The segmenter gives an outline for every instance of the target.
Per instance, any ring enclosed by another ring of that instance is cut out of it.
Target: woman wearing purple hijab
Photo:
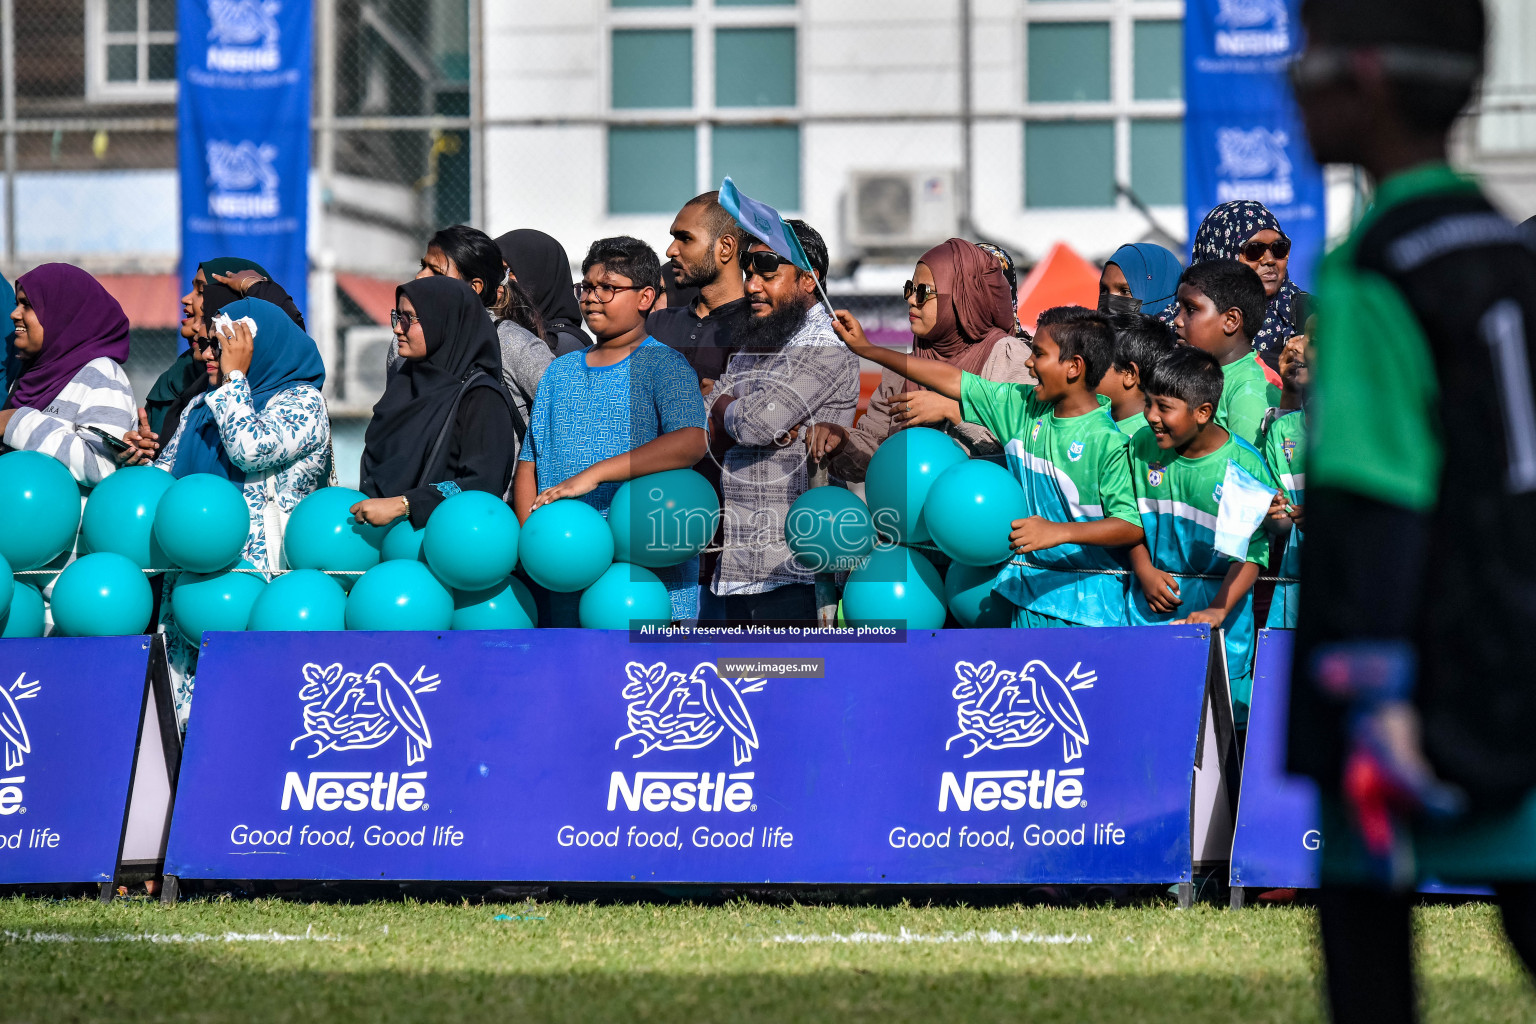
[[[10,315],[16,329],[15,348],[24,361],[0,413],[4,444],[11,449],[40,451],[61,461],[83,487],[93,487],[118,466],[109,445],[89,427],[120,438],[135,425],[135,404],[130,384],[122,365],[129,353],[129,321],[119,303],[88,272],[66,263],[43,264],[15,281],[17,307]]]

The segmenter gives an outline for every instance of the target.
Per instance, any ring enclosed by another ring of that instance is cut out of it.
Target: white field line
[[[1084,944],[1093,942],[1092,935],[1065,934],[1044,934],[1033,932],[1022,932],[1016,929],[1005,932],[991,930],[983,932],[969,931],[961,933],[947,932],[936,934],[913,933],[903,926],[897,934],[866,932],[815,934],[787,933],[773,936],[772,941],[779,943],[804,944],[830,943],[835,944],[961,944],[970,943],[993,944]]]
[[[267,932],[243,933],[231,931],[211,934],[201,933],[155,933],[151,932],[129,933],[81,934],[54,932],[0,930],[0,940],[7,944],[30,943],[42,944],[101,943],[132,943],[137,942],[170,944],[264,942],[281,943],[311,941],[320,942],[341,941],[343,937],[323,934],[314,934],[311,926],[302,934],[286,934],[273,931]]]

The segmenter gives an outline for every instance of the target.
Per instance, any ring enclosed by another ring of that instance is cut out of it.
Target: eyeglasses
[[[1441,85],[1463,86],[1475,84],[1482,71],[1482,62],[1477,56],[1430,47],[1412,46],[1383,46],[1368,48],[1314,46],[1290,62],[1287,70],[1293,89],[1299,93],[1310,92],[1347,83],[1356,77],[1357,57],[1367,56],[1386,76],[1407,80],[1428,81]]]
[[[404,323],[406,331],[411,327],[409,326],[421,323],[421,317],[417,314],[404,314],[397,310],[392,310],[390,314],[390,321],[392,328],[400,328]]]
[[[903,292],[904,299],[911,300],[915,294],[917,300],[917,304],[921,306],[938,297],[939,293],[936,287],[926,284],[914,285],[913,281],[909,280],[904,283]]]
[[[618,286],[607,284],[597,284],[581,281],[574,284],[574,292],[578,299],[584,299],[590,296],[600,303],[606,303],[612,300],[618,292],[632,290],[638,291],[648,286],[629,285],[625,286]]]
[[[1287,258],[1291,249],[1291,243],[1289,239],[1283,237],[1269,243],[1255,240],[1247,242],[1241,249],[1241,255],[1247,261],[1253,263],[1259,262],[1263,258],[1266,251],[1271,252],[1276,260],[1283,260]]]
[[[789,265],[791,261],[781,258],[777,253],[767,250],[758,250],[742,254],[742,260],[741,264],[744,275],[749,277],[754,274],[762,277],[766,277],[776,273],[781,266]]]

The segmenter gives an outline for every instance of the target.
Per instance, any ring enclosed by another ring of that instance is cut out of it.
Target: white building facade
[[[535,225],[557,236],[577,260],[588,241],[608,234],[633,234],[663,248],[672,214],[690,196],[717,187],[727,173],[745,191],[817,226],[838,262],[909,254],[952,234],[969,232],[1008,245],[1027,261],[1062,239],[1087,256],[1106,254],[1125,241],[1184,242],[1182,101],[1182,0],[971,0],[969,4],[887,0],[501,0],[486,6],[483,27],[486,217],[489,232]],[[970,161],[963,158],[967,107],[970,126]]]

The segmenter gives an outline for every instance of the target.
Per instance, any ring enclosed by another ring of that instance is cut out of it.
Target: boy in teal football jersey
[[[1262,281],[1253,270],[1236,260],[1211,260],[1190,266],[1182,275],[1177,295],[1175,327],[1180,341],[1213,355],[1222,369],[1224,381],[1221,397],[1215,408],[1215,423],[1255,447],[1259,446],[1268,409],[1279,405],[1280,393],[1269,381],[1250,341],[1263,323],[1268,302]]]
[[[964,419],[981,424],[1004,442],[1010,469],[1022,485],[1031,516],[1012,522],[1011,547],[1034,565],[1006,564],[999,573],[995,590],[1015,605],[1014,626],[1126,625],[1123,591],[1113,550],[1141,542],[1143,536],[1126,455],[1127,440],[1109,415],[1109,402],[1093,391],[1113,358],[1114,334],[1104,315],[1081,307],[1055,307],[1040,314],[1027,366],[1038,382],[1034,386],[990,381],[938,360],[915,359],[871,345],[853,316],[838,310],[838,333],[853,351],[961,403]]]
[[[1261,525],[1255,528],[1242,560],[1217,551],[1217,527],[1230,466],[1272,489],[1273,483],[1261,456],[1253,447],[1216,423],[1213,417],[1222,392],[1223,376],[1214,356],[1183,346],[1160,360],[1146,384],[1148,428],[1131,441],[1131,465],[1146,542],[1131,549],[1130,560],[1136,578],[1127,595],[1127,619],[1133,625],[1181,622],[1224,627],[1228,672],[1236,722],[1245,725],[1252,684],[1254,627],[1251,590],[1269,555],[1269,539]],[[1178,578],[1173,573],[1209,578]]]
[[[1177,342],[1171,329],[1156,317],[1140,313],[1120,313],[1109,316],[1115,334],[1115,348],[1111,366],[1097,386],[1097,393],[1110,400],[1111,414],[1121,432],[1130,438],[1147,426],[1142,381],[1148,378],[1158,358],[1175,347]]]
[[[1279,356],[1279,365],[1284,385],[1282,407],[1266,429],[1263,453],[1272,474],[1280,484],[1265,524],[1275,540],[1285,543],[1278,574],[1283,580],[1276,585],[1266,624],[1270,628],[1296,628],[1298,614],[1299,583],[1283,581],[1299,579],[1301,546],[1304,525],[1306,421],[1302,406],[1310,378],[1307,336],[1298,336],[1289,340]]]

